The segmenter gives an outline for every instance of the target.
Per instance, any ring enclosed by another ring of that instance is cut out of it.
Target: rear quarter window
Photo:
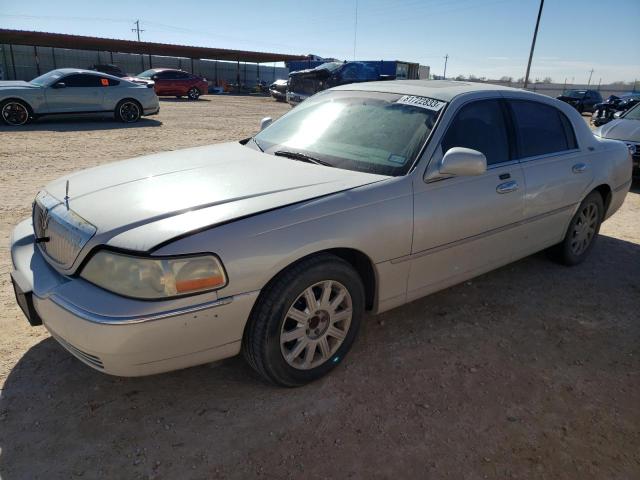
[[[577,147],[575,136],[571,123],[564,114],[554,107],[539,102],[513,100],[509,103],[514,119],[517,142],[517,157],[521,159],[531,157],[556,153],[566,151]]]

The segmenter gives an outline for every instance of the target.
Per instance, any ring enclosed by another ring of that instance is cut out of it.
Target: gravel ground
[[[71,171],[142,154],[243,138],[254,132],[261,117],[282,115],[289,107],[264,98],[208,97],[198,102],[163,100],[160,114],[127,128],[108,120],[44,120],[21,130],[0,127],[0,475],[1,479],[115,478],[412,478],[640,479],[640,185],[635,185],[621,210],[603,226],[600,239],[587,263],[573,268],[557,266],[542,253],[366,321],[348,360],[325,379],[300,389],[281,389],[265,385],[240,358],[146,378],[115,378],[93,371],[69,355],[40,327],[30,328],[14,303],[10,282],[9,236],[12,226],[29,213],[31,200],[43,184]]]

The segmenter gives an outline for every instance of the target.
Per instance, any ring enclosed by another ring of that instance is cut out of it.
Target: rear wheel
[[[0,115],[4,123],[11,126],[21,126],[27,124],[31,119],[32,115],[29,106],[21,100],[8,100],[0,104]]]
[[[115,119],[124,123],[134,123],[138,121],[141,117],[142,113],[142,109],[140,105],[135,101],[130,99],[126,99],[119,102],[115,110]]]
[[[319,378],[326,374],[340,362],[348,352],[357,334],[364,309],[364,289],[360,277],[348,263],[334,255],[324,254],[304,260],[281,273],[262,293],[252,313],[243,338],[243,353],[253,368],[268,381],[283,386],[299,386]]]
[[[200,91],[195,87],[192,87],[188,92],[188,98],[191,100],[198,100],[200,95],[201,95]]]
[[[598,192],[591,192],[580,205],[569,226],[564,239],[561,243],[553,247],[550,252],[553,259],[563,264],[571,266],[576,265],[584,261],[590,252],[594,245],[598,234],[604,213],[603,199]]]

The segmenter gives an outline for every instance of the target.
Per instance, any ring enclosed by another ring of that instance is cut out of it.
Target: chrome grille
[[[87,222],[61,202],[45,192],[40,192],[36,197],[33,208],[33,226],[39,248],[49,259],[63,268],[70,268],[81,250],[95,233],[97,228]]]

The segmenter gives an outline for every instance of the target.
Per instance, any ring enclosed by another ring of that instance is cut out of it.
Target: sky
[[[524,76],[540,0],[270,0],[219,1],[111,0],[102,3],[94,0],[31,0],[23,2],[0,0],[0,28],[32,30],[135,40],[133,21],[139,19],[142,30],[141,39],[156,42],[297,54],[312,54],[350,60],[354,58],[362,60],[404,60],[431,66],[432,73],[442,75],[448,54],[447,77],[474,75],[494,79],[507,75],[516,79]],[[550,77],[556,82],[586,83],[593,68],[591,84],[640,80],[640,0],[545,0],[531,72],[531,79]]]

